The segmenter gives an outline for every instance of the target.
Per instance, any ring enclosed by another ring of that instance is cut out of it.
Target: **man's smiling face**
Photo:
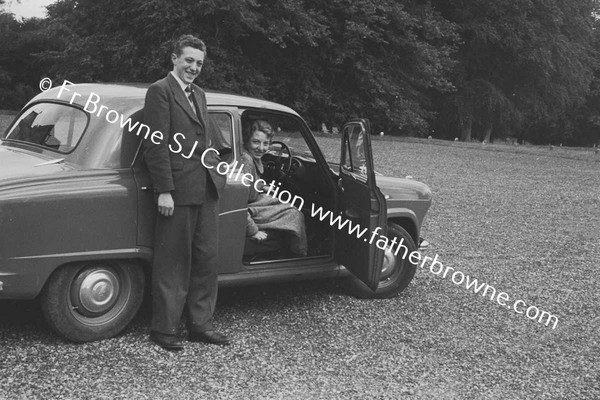
[[[173,71],[185,84],[191,84],[198,76],[203,66],[205,54],[202,50],[187,46],[182,49],[182,53],[178,56],[172,53]]]

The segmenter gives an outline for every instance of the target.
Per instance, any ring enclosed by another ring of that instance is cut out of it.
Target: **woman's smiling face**
[[[267,134],[259,130],[255,130],[252,134],[245,146],[247,150],[254,159],[260,160],[263,156],[268,151],[270,144],[271,140]]]

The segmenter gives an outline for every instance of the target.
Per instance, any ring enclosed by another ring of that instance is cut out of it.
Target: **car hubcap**
[[[390,247],[385,249],[383,262],[382,265],[381,275],[380,280],[384,280],[390,277],[394,271],[394,269],[396,262],[396,257]]]
[[[72,296],[73,306],[82,314],[88,316],[93,316],[103,314],[112,308],[117,300],[120,287],[117,275],[109,269],[102,268],[85,272],[77,278],[73,287]]]

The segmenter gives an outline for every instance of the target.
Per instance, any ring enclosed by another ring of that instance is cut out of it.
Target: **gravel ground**
[[[147,304],[121,337],[77,346],[58,339],[45,325],[36,302],[0,302],[0,398],[91,398],[330,399],[600,399],[599,284],[596,273],[600,252],[600,162],[421,143],[375,141],[376,166],[384,175],[411,176],[430,185],[435,199],[422,232],[431,243],[427,256],[438,254],[441,262],[511,295],[509,304],[519,299],[559,317],[556,330],[541,324],[436,275],[421,268],[402,296],[386,300],[360,300],[347,296],[335,281],[315,281],[221,290],[216,320],[220,330],[235,337],[235,344],[227,348],[189,343],[182,353],[168,353],[148,341],[149,315]]]

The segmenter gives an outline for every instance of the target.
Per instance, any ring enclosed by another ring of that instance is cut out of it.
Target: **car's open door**
[[[336,260],[373,290],[377,288],[380,277],[384,251],[376,246],[377,241],[387,233],[386,216],[386,205],[384,197],[376,185],[371,146],[370,141],[370,126],[368,120],[361,119],[348,122],[342,129],[342,145],[338,184],[340,189],[337,213],[343,220],[333,226],[336,230],[336,241],[335,250]]]

